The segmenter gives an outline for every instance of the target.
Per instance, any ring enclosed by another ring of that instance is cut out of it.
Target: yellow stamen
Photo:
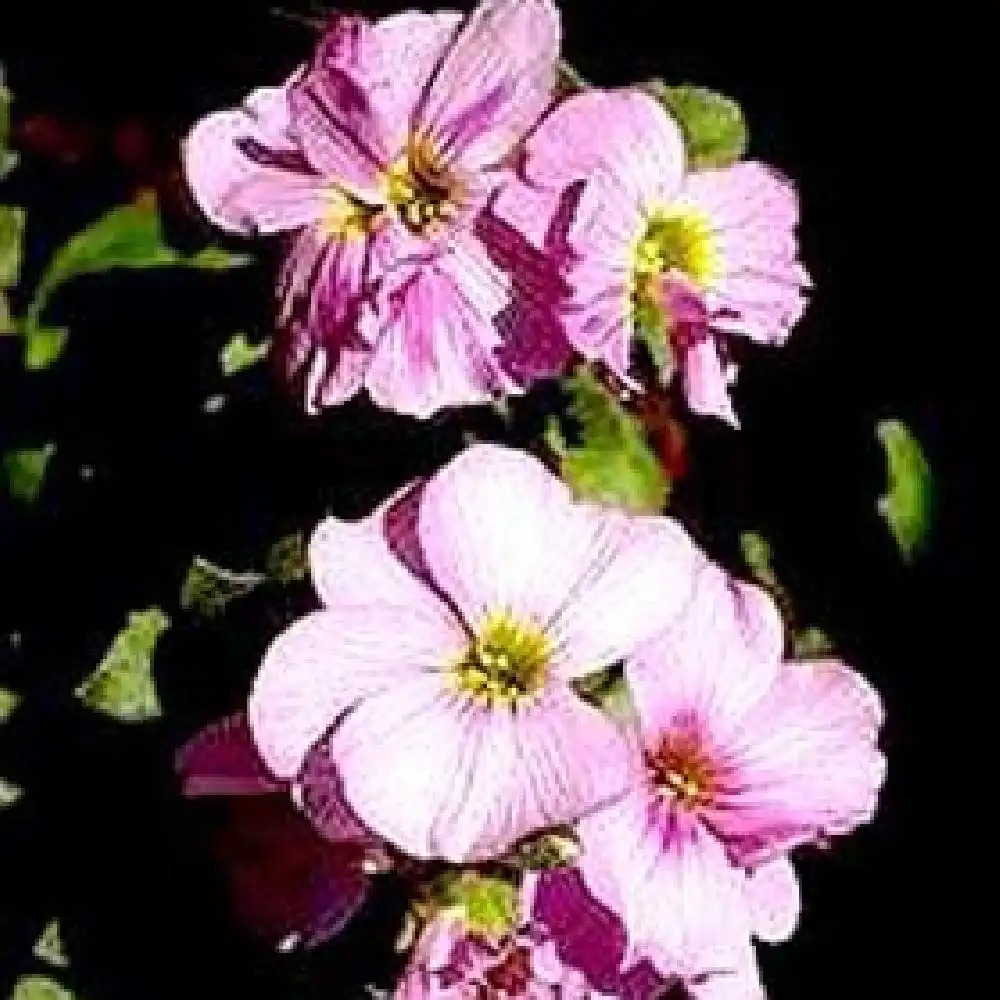
[[[346,239],[351,239],[364,236],[371,232],[377,218],[378,211],[360,202],[339,188],[331,186],[324,192],[325,209],[322,221],[323,228],[329,236]]]
[[[696,733],[684,729],[665,734],[656,750],[646,754],[647,773],[660,794],[684,808],[695,808],[706,805],[715,794],[718,780],[712,762],[703,747],[702,742]]]
[[[476,637],[453,669],[451,676],[456,688],[490,707],[503,706],[512,707],[529,702],[538,694],[546,680],[552,648],[549,640],[537,626],[517,619],[505,612],[488,615],[484,620]]]
[[[394,207],[400,220],[416,234],[431,232],[453,218],[462,193],[458,179],[446,168],[442,166],[428,141],[412,138],[405,154],[389,167],[384,178],[385,195],[387,202]]]

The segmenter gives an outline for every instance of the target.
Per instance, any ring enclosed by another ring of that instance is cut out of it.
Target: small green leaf
[[[904,561],[911,562],[922,550],[926,542],[933,515],[933,483],[931,470],[919,444],[905,425],[900,420],[890,419],[879,422],[876,429],[877,436],[885,451],[888,465],[888,492],[878,500],[877,507],[894,538]]]
[[[69,330],[65,327],[40,326],[32,322],[26,321],[23,328],[24,350],[24,365],[27,370],[35,371],[47,368],[61,356],[68,338]]]
[[[57,449],[54,443],[50,442],[38,448],[21,449],[8,452],[2,456],[2,479],[11,498],[18,502],[29,505],[35,502],[40,494],[48,464]]]
[[[672,380],[676,370],[676,365],[667,324],[667,318],[662,310],[652,303],[644,299],[634,304],[634,329],[639,342],[645,346],[656,372],[658,385],[667,387]]]
[[[53,980],[45,976],[37,975],[26,975],[17,980],[9,1000],[77,1000],[76,996],[70,991]]]
[[[239,573],[222,568],[201,557],[196,556],[182,584],[179,603],[183,609],[194,611],[206,617],[214,617],[222,613],[230,602],[248,594],[267,579],[264,575],[253,572]]]
[[[160,219],[155,207],[147,204],[130,204],[116,207],[73,236],[54,253],[36,288],[27,316],[30,322],[37,324],[54,292],[70,279],[119,268],[138,269],[168,267],[216,270],[246,265],[252,258],[210,247],[192,256],[182,255],[165,242]]]
[[[647,91],[664,105],[678,122],[685,137],[688,165],[691,170],[729,166],[745,156],[749,140],[748,129],[740,106],[730,98],[702,87],[686,85],[670,86],[656,79],[647,85]]]
[[[568,867],[574,864],[579,857],[581,849],[573,828],[568,827],[564,829],[545,831],[521,842],[501,860],[515,869],[521,871],[537,871]]]
[[[590,84],[565,60],[560,60],[557,65],[555,89],[557,93],[565,95],[572,94],[589,88]]]
[[[159,638],[169,626],[169,619],[159,607],[153,607],[143,611],[130,613],[127,626],[117,634],[96,670],[76,689],[76,695],[87,707],[124,722],[141,722],[159,717],[161,710],[153,679],[152,664],[154,649]]]
[[[579,498],[602,503],[614,504],[637,512],[658,513],[665,507],[669,491],[669,483],[661,464],[647,442],[642,423],[626,411],[586,368],[582,368],[563,380],[563,388],[570,394],[569,414],[580,424],[580,444],[574,447],[566,442],[556,418],[552,418],[546,430],[546,441],[559,461],[561,475]]]
[[[22,702],[22,696],[4,687],[0,687],[0,724],[7,722]]]
[[[515,927],[519,916],[518,888],[508,880],[476,873],[466,873],[448,882],[445,892],[445,899],[448,904],[460,910],[470,930],[487,935],[502,935]]]
[[[10,106],[13,100],[12,94],[5,84],[5,68],[0,62],[0,180],[4,179],[14,168],[17,164],[18,160],[17,154],[8,148],[10,125]]]
[[[810,659],[816,657],[826,656],[833,652],[835,647],[831,639],[820,629],[814,626],[810,626],[792,635],[793,657],[797,659]]]
[[[32,953],[34,957],[50,965],[61,968],[69,967],[69,960],[66,953],[58,917],[49,921],[35,945]]]
[[[296,532],[279,540],[271,546],[266,557],[265,565],[267,576],[278,582],[286,585],[304,580],[309,574],[307,543],[303,532]]]
[[[245,334],[241,332],[234,335],[224,346],[220,352],[219,357],[220,367],[224,376],[229,377],[254,365],[266,358],[272,342],[268,339],[258,344],[250,344],[247,340]]]
[[[0,776],[0,810],[8,808],[20,800],[23,794],[23,789],[19,786]]]
[[[749,531],[742,533],[740,537],[740,545],[744,561],[753,576],[768,589],[777,589],[778,583],[772,567],[772,552],[771,547],[767,540],[757,532]]]
[[[14,287],[18,281],[21,267],[23,238],[26,216],[25,209],[18,207],[0,205],[0,288],[7,289]]]

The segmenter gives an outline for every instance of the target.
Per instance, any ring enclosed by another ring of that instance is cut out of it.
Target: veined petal
[[[558,689],[545,695],[540,703],[519,712],[488,708],[448,689],[439,677],[413,679],[364,703],[324,740],[325,749],[342,773],[346,800],[365,824],[405,852],[422,859],[440,858],[454,863],[486,860],[503,852],[524,836],[546,827],[572,822],[578,816],[621,792],[628,775],[625,742],[613,724],[589,706]]]
[[[633,954],[648,955],[663,976],[677,975],[686,980],[735,968],[748,944],[751,926],[743,885],[744,874],[730,866],[722,845],[691,817],[673,812],[667,805],[652,798],[644,788],[638,788],[620,802],[581,821],[579,829],[583,850],[579,864],[581,874],[593,894],[622,917]]]
[[[790,661],[783,664],[767,696],[759,701],[745,719],[738,740],[730,745],[728,759],[734,775],[732,789],[724,789],[707,820],[727,838],[735,855],[750,864],[766,859],[795,845],[827,835],[846,833],[872,818],[885,774],[885,758],[876,746],[882,708],[872,688],[857,673],[835,659],[809,662]]]
[[[669,518],[629,516],[615,510],[594,507],[587,510],[595,526],[584,565],[550,620],[549,633],[556,642],[558,671],[564,676],[578,676],[624,658],[679,617],[690,599],[695,572],[705,559],[679,523]]]
[[[554,80],[561,33],[559,14],[551,0],[482,0],[469,16],[435,72],[418,105],[413,120],[413,132],[420,138],[426,138],[444,165],[472,173],[503,158],[537,121],[549,103]]]
[[[428,591],[422,600],[403,606],[377,602],[377,597],[363,605],[337,607],[313,613],[292,625],[274,641],[265,656],[249,699],[248,720],[261,756],[278,778],[295,777],[309,749],[341,715],[375,693],[397,685],[407,677],[437,671],[464,649],[464,635],[442,616],[435,597]]]
[[[442,408],[488,402],[500,389],[510,387],[491,351],[496,336],[491,315],[482,311],[482,305],[435,263],[419,269],[403,286],[389,293],[387,308],[388,316],[364,382],[374,402],[383,408],[425,419]]]
[[[245,235],[292,230],[310,224],[322,214],[323,180],[302,156],[302,151],[289,130],[288,91],[298,74],[281,87],[262,88],[249,95],[241,107],[215,112],[198,121],[184,141],[182,149],[185,175],[197,205],[212,223],[223,229]]]
[[[683,136],[677,124],[657,101],[635,89],[624,88],[605,91],[594,89],[570,97],[555,108],[543,121],[530,139],[525,171],[529,180],[547,187],[563,187],[575,180],[591,178],[597,168],[605,168],[620,180],[623,194],[633,203],[640,204],[672,198],[683,182],[685,157]]]
[[[678,716],[695,717],[717,747],[726,747],[738,743],[747,715],[766,697],[778,673],[782,623],[772,601],[755,588],[733,582],[721,568],[705,559],[694,573],[688,603],[670,625],[626,662],[626,671],[647,745],[653,745]]]
[[[714,335],[697,339],[681,351],[681,358],[684,392],[688,405],[693,412],[705,416],[712,416],[738,428],[739,422],[734,410],[725,373]]]

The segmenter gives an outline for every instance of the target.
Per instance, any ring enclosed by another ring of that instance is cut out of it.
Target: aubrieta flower
[[[539,221],[553,215],[555,200],[577,185],[576,209],[566,237],[565,274],[571,291],[559,307],[568,339],[587,359],[602,361],[627,381],[638,324],[651,325],[667,337],[692,410],[737,423],[727,391],[735,375],[728,339],[735,334],[763,344],[782,345],[804,310],[808,276],[797,258],[798,199],[791,184],[762,163],[747,161],[725,168],[687,172],[681,129],[657,101],[636,89],[583,91],[559,104],[530,137],[522,163],[522,182],[502,191],[494,210],[521,231],[538,234]]]
[[[282,86],[257,90],[238,109],[213,113],[195,125],[184,146],[185,169],[193,194],[210,221],[238,233],[290,233],[293,237],[279,283],[280,316],[289,371],[305,381],[306,407],[312,410],[341,403],[364,388],[379,406],[423,418],[446,406],[487,401],[493,394],[519,389],[497,356],[504,342],[498,318],[510,302],[509,279],[492,262],[473,225],[490,195],[506,174],[506,159],[549,104],[559,47],[561,21],[551,0],[484,0],[464,21],[457,11],[407,12],[370,22],[358,16],[335,15],[313,58]]]
[[[468,931],[460,919],[443,914],[431,921],[424,930],[394,995],[396,1000],[615,1000],[615,995],[601,993],[591,987],[581,972],[561,961],[553,942],[530,925],[496,939]]]
[[[324,837],[295,805],[286,784],[271,776],[256,751],[242,712],[209,725],[178,750],[174,764],[187,797],[221,796],[227,803],[226,819],[214,838],[214,847],[228,878],[235,914],[249,930],[282,950],[314,947],[337,935],[360,909],[368,897],[372,871],[387,862],[384,846],[351,815],[332,787],[325,808]]]
[[[309,546],[313,581],[325,607],[294,624],[275,640],[264,658],[249,701],[248,718],[257,747],[275,776],[297,782],[306,806],[326,786],[325,766],[335,766],[347,802],[366,826],[410,856],[462,862],[496,857],[529,832],[571,822],[624,792],[631,763],[620,727],[575,694],[569,681],[621,660],[679,613],[690,596],[693,566],[701,557],[683,529],[666,517],[639,517],[573,502],[566,486],[534,458],[503,446],[472,445],[426,482],[358,524],[329,519],[318,528]]]
[[[623,919],[634,954],[649,956],[660,971],[687,979],[716,971],[733,981],[746,978],[749,935],[778,941],[792,932],[798,910],[798,890],[786,856],[791,848],[847,832],[872,818],[886,763],[876,745],[883,712],[877,693],[856,673],[836,660],[783,661],[783,631],[774,603],[758,588],[735,583],[707,562],[699,569],[694,598],[673,625],[626,660],[626,674],[635,702],[639,748],[631,793],[606,809],[582,818],[578,827],[582,849],[578,865],[590,891]]]

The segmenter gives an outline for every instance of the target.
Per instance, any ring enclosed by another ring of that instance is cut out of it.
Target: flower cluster
[[[194,196],[210,220],[234,233],[286,233],[289,242],[278,290],[283,358],[310,411],[342,403],[363,389],[381,407],[421,417],[445,408],[521,392],[532,379],[559,371],[573,353],[603,363],[628,382],[639,330],[661,341],[693,410],[736,422],[727,390],[735,375],[733,337],[781,345],[802,312],[809,280],[796,255],[797,197],[791,184],[770,168],[751,160],[716,169],[688,171],[682,130],[661,103],[639,88],[585,89],[560,100],[556,95],[561,20],[551,0],[485,0],[464,21],[457,12],[403,13],[374,22],[348,15],[334,16],[310,62],[298,68],[284,84],[255,91],[240,108],[209,115],[195,126],[185,144],[185,168]]]
[[[789,659],[784,624],[772,597],[713,563],[677,519],[580,501],[539,459],[501,445],[472,444],[426,480],[408,484],[360,522],[328,518],[312,531],[308,561],[320,607],[282,631],[265,653],[244,711],[196,737],[177,758],[188,795],[266,796],[295,828],[297,866],[254,858],[245,908],[275,941],[315,944],[336,932],[360,908],[377,872],[394,867],[420,884],[419,934],[398,998],[650,998],[676,986],[702,999],[760,997],[753,941],[780,942],[793,932],[801,904],[790,852],[848,832],[871,818],[884,776],[881,700],[863,678],[836,658]],[[752,160],[692,171],[683,128],[646,89],[558,88],[560,18],[550,0],[485,0],[469,15],[408,12],[379,20],[334,16],[313,57],[280,86],[256,91],[241,108],[207,116],[185,143],[186,171],[197,200],[211,220],[232,231],[288,234],[288,247],[278,286],[282,355],[310,410],[338,405],[363,390],[379,405],[416,417],[517,392],[576,358],[642,390],[641,345],[657,346],[662,377],[677,375],[691,410],[737,423],[728,392],[735,373],[733,338],[781,345],[802,312],[809,280],[796,255],[797,195],[777,172]],[[519,901],[507,920],[484,928],[441,886],[441,873],[491,872]],[[578,849],[552,869],[525,848],[568,830]],[[268,907],[269,887],[289,905]],[[271,843],[287,859],[285,833]]]

